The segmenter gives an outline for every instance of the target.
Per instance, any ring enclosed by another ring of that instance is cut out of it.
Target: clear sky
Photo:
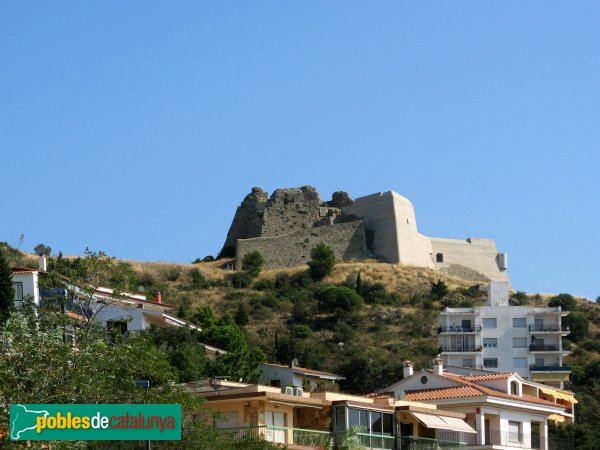
[[[594,299],[600,294],[598,259],[600,255],[599,208],[600,2],[518,1],[274,1],[7,1],[0,2],[0,133],[2,204],[0,239],[16,246],[23,232],[25,251],[41,242],[67,254],[81,254],[86,246],[123,258],[185,262],[219,252],[237,205],[254,185],[271,192],[278,187],[315,186],[326,200],[334,190],[346,190],[354,197],[391,189],[409,198],[415,205],[419,230],[426,235],[456,238],[487,237],[496,239],[499,250],[508,252],[513,288],[530,292],[568,292]]]

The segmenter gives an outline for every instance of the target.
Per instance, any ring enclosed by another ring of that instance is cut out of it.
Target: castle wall
[[[353,214],[363,218],[367,232],[370,249],[377,256],[383,258],[386,262],[397,263],[433,268],[431,256],[431,246],[429,238],[418,233],[413,205],[406,198],[390,191],[357,198],[352,205],[343,209],[345,214]]]
[[[246,239],[261,236],[262,230],[263,212],[268,200],[268,194],[260,188],[254,187],[251,193],[247,195],[237,209],[225,241],[224,248],[228,247],[232,249],[235,247],[237,239]]]
[[[432,247],[434,261],[438,253],[443,254],[443,262],[439,263],[435,263],[436,270],[447,271],[451,265],[458,265],[467,267],[476,271],[493,281],[501,281],[510,282],[506,270],[500,270],[497,261],[498,252],[496,246],[495,241],[487,239],[469,238],[466,240],[462,240],[439,238],[430,238]],[[456,276],[460,274],[447,273]]]
[[[259,251],[265,259],[267,267],[292,267],[304,264],[310,260],[310,252],[319,242],[323,242],[334,250],[335,255],[337,260],[364,259],[370,257],[366,244],[364,225],[362,221],[354,221],[313,228],[306,230],[297,231],[281,236],[237,240],[237,248],[235,265],[237,270],[241,269],[241,262],[245,254],[254,251]]]
[[[320,217],[321,201],[318,193],[313,187],[307,186],[300,188],[277,189],[268,201],[264,210],[262,230],[260,236],[267,237],[280,236],[304,229],[308,229],[313,227]]]

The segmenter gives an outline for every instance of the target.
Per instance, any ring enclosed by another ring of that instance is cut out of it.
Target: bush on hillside
[[[335,255],[332,249],[324,243],[321,242],[311,250],[311,260],[308,262],[310,275],[313,280],[320,280],[331,273],[336,262]]]
[[[227,276],[227,278],[231,284],[235,288],[246,288],[250,286],[252,282],[253,278],[249,273],[245,272],[236,272]]]
[[[328,313],[332,313],[340,320],[353,317],[362,310],[364,304],[363,300],[354,290],[344,286],[324,286],[318,290],[315,294],[318,304],[319,311]]]
[[[556,307],[560,306],[563,311],[573,311],[576,309],[577,303],[575,299],[572,295],[565,293],[561,293],[551,298],[551,299],[547,306]]]
[[[244,255],[242,262],[242,269],[246,272],[252,276],[252,278],[256,278],[261,272],[265,264],[265,260],[261,253],[257,251],[253,251]]]

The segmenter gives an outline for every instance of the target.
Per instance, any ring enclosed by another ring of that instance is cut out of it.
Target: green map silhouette
[[[10,429],[11,439],[16,440],[21,439],[20,434],[29,430],[35,429],[37,425],[37,417],[41,416],[46,417],[49,415],[48,411],[42,410],[41,411],[29,410],[24,406],[19,404],[11,405],[11,417],[12,419]]]

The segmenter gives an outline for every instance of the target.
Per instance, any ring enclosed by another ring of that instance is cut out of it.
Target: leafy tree
[[[44,255],[49,256],[51,252],[51,247],[47,246],[43,244],[38,244],[38,245],[34,247],[34,253],[39,256],[40,256]]]
[[[209,282],[199,269],[194,268],[189,271],[191,282],[191,287],[194,289],[205,289],[211,286]]]
[[[265,264],[265,260],[261,253],[257,251],[253,251],[244,255],[242,262],[242,269],[252,276],[252,278],[256,278],[261,272]]]
[[[600,295],[596,297],[596,303],[599,304],[600,304]]]
[[[573,311],[576,309],[577,303],[575,299],[572,295],[565,293],[561,293],[553,297],[552,297],[548,304],[551,307],[556,307],[560,306],[563,311]]]
[[[0,324],[4,324],[10,315],[14,307],[15,294],[12,282],[12,272],[5,257],[3,252],[0,249]]]
[[[209,327],[215,323],[217,319],[214,309],[211,305],[205,304],[200,304],[191,318],[191,321],[200,326],[204,328]]]
[[[335,255],[332,249],[324,243],[320,241],[311,251],[311,260],[308,262],[310,275],[313,280],[320,280],[331,273],[336,262]]]
[[[435,283],[431,283],[431,288],[430,295],[433,300],[439,300],[445,297],[449,292],[449,291],[448,287],[445,282],[440,279]]]
[[[321,312],[333,313],[339,320],[354,318],[357,313],[361,311],[364,303],[362,298],[352,289],[345,286],[330,286],[321,287],[316,293],[315,296],[318,302],[318,307]]]
[[[574,342],[578,342],[582,340],[589,335],[589,321],[584,315],[580,313],[576,313],[572,312],[562,320],[569,327],[570,333],[567,338]]]

